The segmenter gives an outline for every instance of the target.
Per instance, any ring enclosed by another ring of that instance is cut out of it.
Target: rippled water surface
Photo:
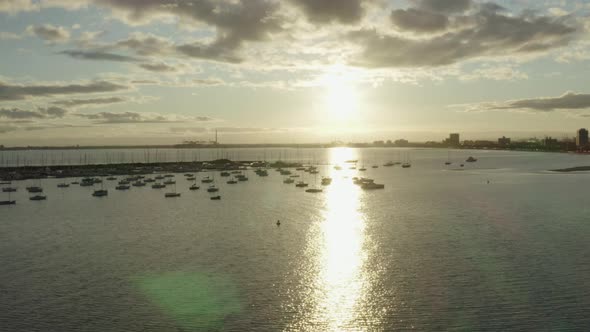
[[[334,182],[318,194],[305,193],[303,189],[283,183],[283,177],[272,169],[265,179],[250,172],[248,182],[230,185],[216,175],[222,201],[211,201],[205,190],[191,192],[183,174],[176,174],[178,199],[164,199],[164,191],[147,187],[121,192],[105,181],[110,196],[103,198],[91,197],[92,188],[73,186],[62,190],[56,187],[62,180],[50,179],[41,181],[49,200],[41,202],[29,201],[24,187],[40,181],[15,182],[17,205],[0,207],[0,331],[297,331],[476,330],[501,331],[587,330],[590,325],[590,216],[589,201],[590,173],[557,174],[546,171],[553,168],[590,165],[589,157],[580,155],[481,151],[452,151],[453,166],[445,166],[447,150],[351,149],[306,150],[306,159],[322,163],[319,177],[300,172],[312,187],[323,176],[332,176]],[[361,174],[386,185],[384,190],[364,191],[352,183],[351,177]],[[410,158],[413,168],[369,167],[399,158]],[[364,173],[349,169],[344,160],[359,159],[369,168]],[[459,168],[458,162],[473,154],[479,161]],[[242,150],[243,155],[259,156],[266,151]],[[295,160],[304,153],[293,150],[284,154]],[[343,165],[344,170],[334,170],[334,164]],[[213,174],[199,173],[198,178]]]

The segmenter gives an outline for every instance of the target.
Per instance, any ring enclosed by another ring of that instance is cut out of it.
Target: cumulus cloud
[[[459,13],[464,12],[469,9],[473,6],[473,0],[418,0],[416,2],[417,7],[421,9],[426,10],[433,12],[446,13]]]
[[[66,28],[59,26],[55,26],[48,24],[40,26],[31,26],[33,25],[27,27],[27,33],[32,34],[36,36],[41,39],[45,40],[49,42],[61,43],[69,41],[70,36],[70,32]]]
[[[303,11],[311,22],[320,23],[338,22],[347,24],[359,22],[365,12],[363,5],[363,0],[324,0],[320,1],[314,0],[291,0],[289,1],[303,10]]]
[[[527,55],[567,45],[575,36],[578,27],[564,19],[544,16],[538,16],[528,13],[517,16],[503,14],[498,8],[489,4],[480,6],[479,10],[468,16],[457,17],[458,22],[453,22],[458,28],[426,38],[412,38],[397,34],[384,34],[376,30],[362,29],[348,33],[348,40],[360,46],[362,50],[351,63],[358,66],[371,67],[433,67],[453,64],[463,60],[489,56]],[[436,25],[418,20],[406,20],[402,25],[407,24],[406,28],[414,31],[434,29]],[[441,28],[446,24],[439,24]]]
[[[520,111],[543,112],[550,112],[558,110],[573,110],[590,109],[590,94],[583,94],[571,92],[567,92],[562,95],[557,97],[544,97],[528,99],[513,100],[502,102],[487,102],[475,104],[463,105],[457,105],[455,106],[465,107],[466,111],[476,112],[479,111],[488,111],[507,110]]]
[[[114,83],[106,81],[95,81],[87,83],[65,84],[48,84],[26,85],[12,84],[0,82],[0,101],[21,100],[33,97],[43,97],[63,95],[100,93],[121,91],[129,89],[129,87],[118,83]]]
[[[394,25],[403,30],[406,30],[418,32],[432,32],[446,29],[449,23],[448,17],[444,15],[435,12],[425,11],[413,8],[406,9],[408,10],[401,9],[392,11],[390,18]]]

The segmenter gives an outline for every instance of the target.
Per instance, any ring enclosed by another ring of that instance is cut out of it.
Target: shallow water
[[[318,195],[282,183],[283,177],[273,170],[266,179],[249,172],[250,181],[232,186],[216,175],[222,201],[211,201],[206,190],[191,192],[182,174],[175,175],[182,197],[165,200],[163,190],[133,187],[129,192],[114,191],[115,183],[105,183],[110,195],[104,198],[91,197],[92,187],[57,188],[58,179],[42,180],[48,201],[31,202],[23,188],[38,181],[17,182],[16,206],[0,206],[0,330],[13,331],[265,331],[288,330],[323,331],[396,330],[586,330],[590,324],[590,265],[589,173],[555,174],[545,170],[590,164],[588,156],[494,151],[452,151],[451,156],[456,162],[472,155],[480,160],[476,163],[446,167],[446,150],[364,149],[316,149],[307,151],[310,160],[341,165],[348,159],[365,160],[368,170],[363,173],[346,168],[339,172],[330,165],[320,166],[321,174],[333,177],[333,183]],[[349,179],[360,174],[385,184],[385,190],[363,191]],[[412,160],[412,168],[389,167],[370,168],[371,164],[399,158]],[[305,173],[302,177],[313,185],[319,178]],[[262,149],[242,152],[257,155]]]

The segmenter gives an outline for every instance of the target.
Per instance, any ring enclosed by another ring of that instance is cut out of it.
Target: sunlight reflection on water
[[[365,218],[361,211],[361,189],[353,184],[347,166],[341,170],[331,170],[329,174],[333,179],[332,184],[324,188],[323,197],[317,199],[324,199],[324,207],[321,220],[318,225],[317,231],[311,233],[309,241],[309,257],[313,257],[316,268],[312,271],[317,275],[312,280],[314,291],[310,299],[314,304],[314,309],[299,321],[298,327],[310,322],[316,322],[315,328],[331,331],[337,331],[358,325],[356,321],[358,313],[363,311],[361,298],[367,286],[366,273],[362,268],[367,256],[365,248]],[[345,165],[347,160],[355,159],[354,150],[346,148],[331,149],[330,164]]]

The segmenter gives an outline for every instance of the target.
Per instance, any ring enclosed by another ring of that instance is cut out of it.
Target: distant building
[[[501,146],[506,146],[511,144],[511,139],[504,136],[498,139],[498,144]]]
[[[558,145],[558,139],[550,137],[545,137],[543,140],[543,145],[547,147],[551,146],[555,146]]]
[[[588,136],[588,130],[584,128],[582,128],[577,131],[576,140],[576,146],[579,148],[584,148],[588,146],[589,139]]]
[[[397,139],[399,140],[395,140],[394,144],[397,146],[407,146],[409,142],[407,140],[403,139]]]
[[[451,146],[459,146],[460,144],[460,135],[457,133],[451,133],[448,138],[443,141],[443,145],[444,144]]]

